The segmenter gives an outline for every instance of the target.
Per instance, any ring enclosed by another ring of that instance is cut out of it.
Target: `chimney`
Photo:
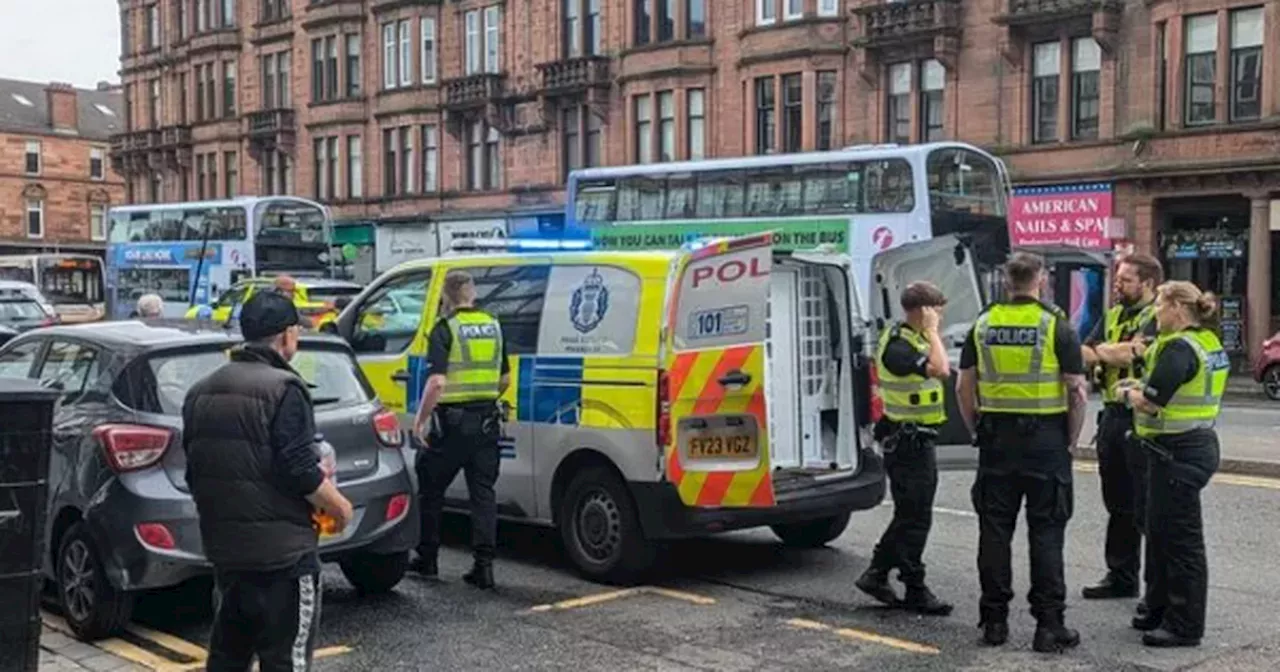
[[[55,132],[76,133],[78,129],[78,118],[77,95],[76,90],[69,84],[55,82],[48,85],[46,89],[49,119],[49,123]]]

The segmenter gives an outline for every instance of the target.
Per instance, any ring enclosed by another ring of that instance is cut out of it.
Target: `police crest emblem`
[[[599,273],[597,269],[593,269],[578,288],[573,292],[569,312],[570,319],[575,329],[581,333],[586,334],[596,329],[605,316],[608,308],[609,294],[603,278]]]

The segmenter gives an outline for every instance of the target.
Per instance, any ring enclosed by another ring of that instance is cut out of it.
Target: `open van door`
[[[909,243],[877,254],[872,261],[871,285],[873,314],[877,334],[872,343],[873,358],[881,333],[905,316],[899,302],[900,291],[912,282],[924,280],[937,284],[947,299],[939,334],[947,346],[953,367],[952,381],[944,383],[948,420],[939,433],[939,444],[968,444],[971,438],[959,417],[954,391],[954,371],[958,370],[959,350],[986,303],[973,255],[969,248],[953,234],[924,241]]]
[[[766,234],[716,241],[677,257],[665,324],[663,398],[669,405],[665,419],[660,419],[659,440],[664,451],[665,475],[676,487],[684,505],[708,507],[765,507],[774,505],[765,386],[765,346],[773,235]]]

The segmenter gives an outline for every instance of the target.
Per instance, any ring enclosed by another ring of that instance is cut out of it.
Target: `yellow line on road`
[[[541,612],[570,609],[593,605],[626,597],[636,593],[637,589],[624,589],[616,591],[601,593],[565,600],[559,602],[534,606],[529,611],[536,612]]]
[[[1217,484],[1280,490],[1280,479],[1266,477],[1227,473],[1219,473],[1212,478],[1212,482]],[[1076,460],[1074,464],[1075,470],[1087,473],[1098,473],[1098,463],[1094,461]]]
[[[350,653],[353,649],[348,646],[339,645],[316,649],[313,653],[313,659],[317,660]],[[195,672],[205,670],[205,663],[200,663],[194,663],[171,668],[165,672]],[[256,672],[260,669],[256,662],[250,669]]]
[[[819,631],[827,631],[839,636],[882,645],[910,652],[931,655],[936,655],[941,652],[937,647],[857,629],[836,627],[815,621],[804,619],[791,619],[786,622],[793,627]]]
[[[154,630],[136,624],[132,624],[126,628],[129,633],[152,642],[164,648],[189,657],[197,661],[206,661],[209,653],[202,647],[170,634]]]
[[[126,641],[116,638],[98,641],[95,646],[109,653],[156,672],[177,672],[192,668],[187,664],[176,663]],[[195,669],[202,669],[206,663],[200,661]]]
[[[646,587],[641,589],[644,592],[659,595],[700,605],[707,605],[716,604],[716,599],[695,594],[689,592],[657,587]]]

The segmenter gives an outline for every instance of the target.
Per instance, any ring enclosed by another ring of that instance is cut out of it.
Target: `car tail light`
[[[408,494],[401,493],[393,496],[388,502],[385,515],[385,521],[389,522],[397,520],[403,516],[407,511],[410,505],[410,500]]]
[[[140,523],[135,526],[135,532],[139,540],[146,546],[164,550],[171,550],[176,548],[176,543],[171,531],[162,523]]]
[[[656,440],[659,447],[664,448],[671,443],[671,406],[669,376],[666,370],[659,370],[657,385],[656,426]]]
[[[169,444],[172,434],[171,430],[155,427],[126,424],[103,424],[93,430],[93,435],[102,445],[109,466],[118,473],[141,469],[157,463],[163,456]]]
[[[386,447],[398,448],[403,445],[403,436],[397,415],[393,412],[384,410],[374,415],[373,420],[373,425],[379,440]]]
[[[884,405],[879,386],[878,364],[873,362],[869,368],[870,394],[870,420],[872,424],[876,423],[883,417],[884,409]]]

